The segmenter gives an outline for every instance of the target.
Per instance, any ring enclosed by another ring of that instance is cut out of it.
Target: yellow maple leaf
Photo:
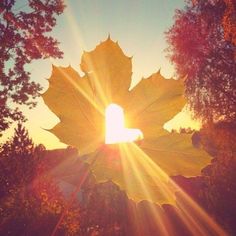
[[[183,92],[184,88],[182,80],[166,79],[158,72],[145,79],[141,80],[133,89],[129,90],[131,82],[132,68],[132,59],[124,55],[119,45],[109,38],[100,44],[92,52],[84,52],[81,61],[81,68],[85,75],[81,76],[71,67],[64,68],[53,66],[52,74],[49,80],[49,89],[42,95],[46,104],[58,117],[60,121],[51,131],[64,143],[77,147],[84,160],[91,164],[91,168],[98,181],[112,180],[125,190],[130,197],[136,200],[147,199],[160,203],[167,202],[173,202],[173,197],[170,193],[172,187],[168,185],[169,177],[175,175],[194,176],[200,174],[200,170],[210,162],[210,157],[204,151],[192,147],[191,134],[184,134],[170,133],[163,129],[163,125],[181,111],[185,103]],[[118,104],[124,109],[128,127],[137,128],[142,131],[144,138],[141,143],[125,143],[114,145],[105,145],[105,110],[110,103]],[[67,164],[67,172],[70,165]],[[76,161],[70,164],[75,165]]]

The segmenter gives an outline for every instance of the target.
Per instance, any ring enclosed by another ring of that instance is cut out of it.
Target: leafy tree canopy
[[[187,76],[185,83],[186,88],[185,92],[191,109],[193,110],[196,117],[201,119],[204,123],[215,122],[221,120],[230,121],[234,121],[236,117],[236,85],[235,80],[236,72],[235,45],[233,42],[231,31],[233,31],[233,23],[232,12],[235,12],[234,4],[226,4],[231,1],[215,0],[211,1],[200,0],[198,1],[188,2],[184,10],[177,10],[175,16],[175,23],[167,33],[167,40],[169,44],[169,56],[176,68],[177,73],[180,77]]]
[[[27,105],[31,108],[35,105],[35,99],[41,89],[40,85],[30,80],[30,73],[25,70],[25,65],[30,63],[32,60],[51,57],[58,58],[62,58],[62,53],[58,48],[58,41],[52,37],[48,35],[56,24],[56,16],[62,13],[64,9],[64,5],[62,0],[27,0],[25,4],[17,8],[15,0],[1,0],[0,3],[0,84],[0,107],[1,111],[0,116],[0,132],[5,130],[8,128],[12,121],[23,120],[23,114],[16,108],[12,108],[22,104]]]

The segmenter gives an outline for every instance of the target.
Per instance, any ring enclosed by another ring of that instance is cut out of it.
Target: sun
[[[134,129],[126,128],[125,125],[124,111],[123,111],[122,107],[116,104],[112,103],[106,108],[105,115],[105,128],[106,126],[105,143],[107,144],[111,144],[129,142],[133,142],[138,140],[143,139],[143,133],[138,129]]]

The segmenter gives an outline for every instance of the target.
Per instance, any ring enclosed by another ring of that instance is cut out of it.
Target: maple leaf
[[[91,168],[98,181],[112,180],[125,190],[130,197],[136,200],[147,199],[160,203],[171,201],[165,191],[170,176],[176,175],[193,176],[200,174],[200,170],[210,162],[210,157],[203,151],[193,147],[190,134],[169,133],[162,126],[181,111],[185,103],[183,92],[184,88],[182,80],[166,79],[158,72],[145,79],[141,80],[133,89],[129,90],[131,82],[132,68],[132,59],[124,55],[119,45],[109,38],[100,44],[92,52],[84,52],[81,61],[81,69],[84,73],[83,77],[71,67],[64,68],[53,66],[52,74],[49,80],[49,89],[42,95],[46,104],[58,117],[60,121],[51,131],[64,143],[77,147],[84,160],[91,164]],[[144,138],[140,144],[128,143],[113,145],[105,145],[105,130],[104,126],[105,120],[104,112],[107,106],[113,102],[124,108],[129,127],[135,127],[142,131]],[[69,164],[61,173],[62,177],[70,172]],[[76,165],[76,161],[70,165]]]

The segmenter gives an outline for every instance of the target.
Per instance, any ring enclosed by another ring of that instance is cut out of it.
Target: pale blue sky
[[[166,77],[170,77],[174,75],[174,70],[167,58],[164,50],[167,46],[165,39],[164,33],[173,23],[173,18],[175,9],[183,8],[184,4],[184,0],[122,0],[66,0],[67,7],[64,13],[58,17],[57,24],[53,31],[52,35],[60,41],[60,48],[64,53],[64,58],[60,60],[45,60],[36,61],[27,67],[32,74],[32,79],[38,82],[43,86],[45,91],[49,85],[46,79],[50,77],[52,63],[63,66],[70,64],[79,71],[80,58],[83,50],[92,50],[100,41],[104,41],[109,34],[114,41],[118,41],[125,54],[129,56],[133,56],[133,78],[136,82],[142,77],[146,77],[161,68],[161,73]],[[30,112],[24,109],[28,118],[27,127],[31,135],[36,143],[45,143],[49,149],[63,146],[53,135],[43,129],[49,129],[58,122],[57,118],[48,109],[39,98],[39,103],[37,107]],[[17,1],[17,5],[24,5],[22,1]],[[13,132],[9,131],[4,137],[8,136]]]
[[[177,0],[173,1],[167,0],[148,0],[150,1],[136,0],[125,1],[123,0],[85,0],[81,1],[75,0],[68,1],[68,6],[64,15],[59,18],[58,25],[53,33],[61,42],[61,48],[65,53],[64,57],[67,62],[72,64],[80,61],[81,49],[90,50],[94,48],[100,41],[105,39],[110,34],[113,40],[118,40],[123,50],[128,54],[133,56],[134,67],[133,70],[135,74],[140,76],[144,75],[148,75],[157,69],[157,67],[161,67],[164,73],[170,76],[174,72],[170,68],[169,63],[165,57],[163,51],[166,47],[164,36],[164,32],[172,25],[174,12],[176,8],[182,8],[185,0]],[[78,34],[80,39],[78,41]]]

